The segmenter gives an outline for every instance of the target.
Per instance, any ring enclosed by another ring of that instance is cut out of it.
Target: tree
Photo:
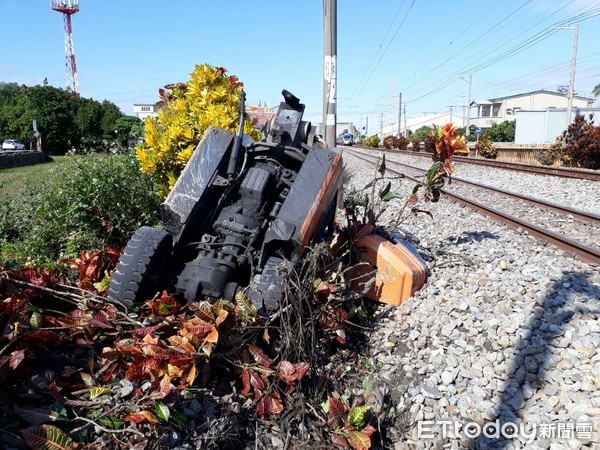
[[[82,139],[81,146],[86,149],[95,148],[102,143],[103,133],[102,125],[103,111],[100,103],[91,99],[80,98],[77,112],[75,116],[75,122]]]
[[[429,135],[433,133],[433,128],[428,126],[422,126],[410,135],[410,140],[413,141],[424,141],[428,134]]]
[[[600,84],[599,84],[593,89],[592,94],[595,96],[600,96]]]
[[[128,139],[134,139],[143,136],[144,128],[144,124],[142,120],[137,117],[133,116],[123,116],[116,120],[114,127],[116,132],[116,136],[118,143],[126,148]]]
[[[106,139],[115,141],[115,123],[123,115],[115,104],[105,101],[101,103],[92,99],[77,98],[67,91],[49,86],[27,86],[14,83],[0,83],[0,140],[14,138],[28,143],[33,134],[32,122],[36,119],[38,130],[42,135],[43,149],[50,154],[62,154],[71,149],[103,149],[107,146]]]
[[[16,109],[21,116],[12,124],[13,129],[23,140],[28,141],[32,133],[32,122],[36,119],[38,130],[42,135],[43,149],[52,154],[63,154],[68,150],[78,145],[80,140],[80,134],[75,123],[75,117],[77,109],[77,102],[75,97],[66,91],[48,86],[34,86],[32,87],[23,87],[17,101]]]
[[[102,109],[102,119],[101,123],[105,138],[110,139],[115,139],[115,124],[117,120],[124,116],[120,110],[114,103],[104,100],[101,105]]]
[[[514,142],[515,134],[515,121],[504,121],[498,124],[494,123],[492,126],[486,133],[489,139],[494,142]]]

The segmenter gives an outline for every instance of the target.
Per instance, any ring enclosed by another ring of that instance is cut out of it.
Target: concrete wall
[[[0,151],[0,169],[7,168],[11,168],[38,164],[51,161],[51,158],[41,151],[15,151],[17,152]]]

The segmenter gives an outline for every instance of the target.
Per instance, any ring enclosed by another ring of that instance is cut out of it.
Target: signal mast
[[[72,33],[71,16],[79,11],[79,0],[50,0],[51,8],[63,14],[64,22],[65,48],[66,74],[66,90],[72,92],[75,96],[79,97],[79,91],[77,70],[75,56]]]

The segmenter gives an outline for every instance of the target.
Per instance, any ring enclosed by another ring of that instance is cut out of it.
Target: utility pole
[[[571,122],[572,107],[573,101],[574,91],[575,75],[577,54],[578,38],[579,28],[579,24],[575,25],[575,30],[573,50],[571,67],[569,89],[568,108],[567,112],[566,127],[567,130]]]
[[[468,76],[459,74],[460,75],[455,75],[456,78],[460,78],[464,81],[468,82],[469,86],[468,92],[468,96],[466,108],[467,108],[466,125],[466,131],[465,133],[467,137],[470,135],[470,128],[469,130],[470,122],[470,108],[472,92],[472,74],[469,74]]]
[[[380,138],[382,142],[383,140],[383,126],[384,120],[383,111],[380,115]]]
[[[408,138],[407,120],[406,111],[406,104],[405,102],[403,106],[404,122],[404,133]]]
[[[565,129],[569,129],[568,128],[571,122],[572,105],[573,101],[574,91],[575,74],[577,53],[578,40],[579,28],[579,24],[573,26],[560,26],[556,25],[552,28],[559,29],[574,29],[575,31],[573,49],[571,67],[569,88],[568,95],[568,104],[566,121],[566,125]]]
[[[368,121],[369,123],[368,119],[369,119],[367,115],[366,120],[365,134],[366,138],[370,137],[368,135]]]
[[[401,135],[400,128],[401,128],[402,108],[402,93],[399,93],[398,113],[398,128],[397,137],[400,137]]]
[[[328,148],[333,148],[336,144],[336,89],[337,67],[336,61],[337,55],[337,0],[324,0],[324,70],[323,93],[323,122],[325,126],[324,137]]]
[[[451,104],[449,107],[449,122],[452,123],[453,121],[453,107]]]

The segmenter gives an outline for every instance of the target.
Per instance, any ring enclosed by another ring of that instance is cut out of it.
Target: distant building
[[[246,107],[246,113],[254,120],[256,127],[263,127],[270,122],[271,118],[276,115],[277,111],[273,108],[268,108],[265,102],[259,101],[256,106],[250,106]]]
[[[157,117],[159,108],[154,104],[133,104],[133,115],[143,120],[144,120],[149,116]]]
[[[516,116],[515,144],[553,144],[566,128],[567,108],[549,108],[547,109],[523,109],[517,111]],[[572,112],[571,123],[576,114],[585,115],[586,121],[591,113],[596,118],[600,117],[600,108],[573,108]]]
[[[452,123],[458,127],[465,127],[465,121],[462,114],[463,113],[450,115],[447,111],[440,113],[435,113],[412,117],[407,117],[400,130],[402,135],[406,137],[408,132],[414,132],[420,128],[425,126],[430,127],[434,125],[438,126],[442,126],[448,123]],[[396,136],[398,132],[397,121],[383,126],[382,128],[383,136],[380,136],[380,132],[379,128],[371,130],[370,135],[374,134],[374,131],[382,139],[387,136],[391,135]]]
[[[482,128],[489,128],[495,123],[499,123],[508,120],[515,120],[515,113],[520,110],[529,109],[529,110],[536,109],[567,108],[568,104],[568,99],[566,94],[557,92],[542,90],[541,90],[501,97],[474,101],[470,105],[477,108],[477,113],[474,118],[471,114],[470,124]],[[589,108],[594,105],[595,99],[579,96],[573,96],[573,108]]]

